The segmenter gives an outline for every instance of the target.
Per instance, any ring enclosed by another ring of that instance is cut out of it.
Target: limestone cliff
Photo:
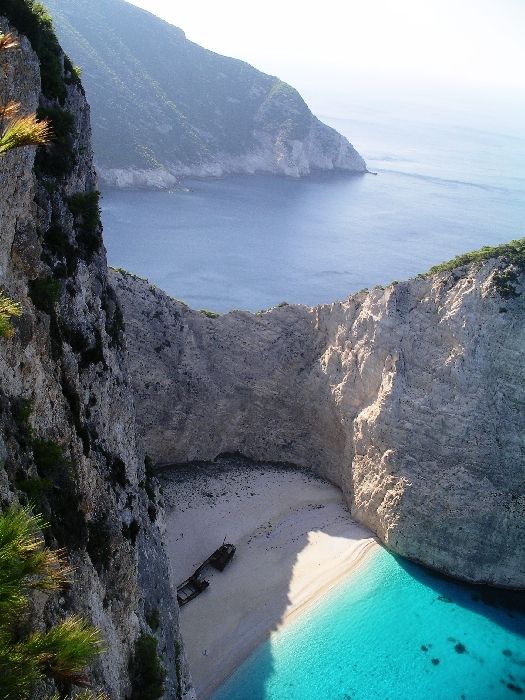
[[[367,171],[365,162],[344,136],[319,121],[296,90],[277,78],[263,73],[245,62],[214,53],[188,40],[182,30],[123,0],[47,0],[46,4],[54,16],[59,36],[65,48],[82,68],[88,99],[92,107],[95,151],[98,172],[106,183],[120,187],[171,187],[182,176],[219,176],[231,173],[275,173],[295,177],[306,175],[315,170]]]
[[[128,274],[112,273],[127,325],[132,378],[140,425],[148,450],[157,463],[211,460],[221,453],[238,451],[253,459],[289,462],[312,468],[341,487],[354,517],[372,529],[391,550],[458,578],[508,587],[525,587],[525,464],[524,273],[506,258],[496,258],[354,295],[344,301],[316,307],[285,306],[257,315],[236,311],[215,319],[191,310],[145,282]]]
[[[0,74],[1,94],[22,102],[22,110],[50,118],[56,138],[49,147],[18,149],[0,158],[0,286],[23,307],[23,316],[15,322],[14,338],[0,341],[0,504],[33,502],[51,524],[45,536],[51,546],[66,547],[74,573],[72,584],[64,593],[41,600],[33,623],[41,627],[76,611],[101,628],[108,649],[91,673],[95,685],[107,691],[113,700],[122,700],[139,691],[133,684],[135,642],[141,633],[156,637],[160,662],[167,668],[166,698],[192,698],[179,637],[176,606],[169,581],[169,570],[161,541],[162,513],[156,481],[145,468],[144,453],[136,438],[134,406],[124,360],[122,315],[115,294],[108,281],[105,250],[102,241],[90,139],[89,110],[82,87],[55,39],[45,17],[34,13],[32,4],[11,0],[0,5],[10,20],[0,16],[0,31],[12,31],[19,37],[20,49],[12,50]]]

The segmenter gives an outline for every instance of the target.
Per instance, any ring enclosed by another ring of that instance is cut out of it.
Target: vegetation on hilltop
[[[421,276],[427,277],[438,273],[455,269],[471,263],[480,263],[493,258],[502,257],[511,264],[515,265],[521,269],[525,269],[525,238],[513,240],[508,243],[497,246],[485,246],[478,250],[472,251],[458,256],[450,260],[434,266]]]
[[[312,116],[305,102],[296,89],[279,79],[275,79],[266,98],[258,111],[256,119],[263,129],[269,131],[279,131],[285,138],[301,140],[307,137],[312,121]]]
[[[97,4],[76,0],[49,0],[45,3],[52,13],[62,44],[84,69],[83,75],[91,108],[95,151],[99,163],[107,168],[156,167],[172,163],[197,164],[211,160],[219,153],[238,155],[245,153],[255,142],[254,130],[289,138],[304,138],[314,117],[296,90],[275,77],[264,74],[242,61],[219,55],[188,41],[181,30],[138,8],[121,0],[98,0]]]
[[[517,271],[511,267],[503,270],[499,270],[494,273],[492,281],[494,291],[505,299],[520,297],[515,285],[518,280],[518,271],[525,271],[525,237],[497,246],[485,246],[480,249],[460,255],[448,261],[434,266],[427,272],[419,276],[426,278],[435,274],[456,269],[472,263],[482,263],[493,258],[502,258],[511,266],[518,269]]]

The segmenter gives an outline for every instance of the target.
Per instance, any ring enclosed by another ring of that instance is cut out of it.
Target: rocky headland
[[[182,177],[214,177],[237,173],[266,173],[300,177],[317,170],[335,170],[359,173],[366,173],[366,163],[345,137],[321,122],[314,116],[297,90],[275,77],[265,74],[243,61],[219,55],[188,40],[182,30],[123,0],[49,0],[46,4],[53,14],[59,37],[65,49],[83,69],[83,80],[91,107],[97,170],[104,183],[121,188],[135,187],[172,188]]]

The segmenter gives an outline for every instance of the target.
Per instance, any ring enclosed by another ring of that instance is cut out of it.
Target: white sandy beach
[[[222,462],[217,465],[164,472],[163,479],[167,516],[167,539],[174,580],[177,584],[186,579],[225,539],[238,547],[233,560],[222,573],[208,567],[204,576],[210,583],[209,588],[181,609],[181,627],[190,668],[199,698],[207,698],[258,644],[324,594],[351,572],[378,546],[370,533],[351,519],[340,492],[336,487],[304,471]]]

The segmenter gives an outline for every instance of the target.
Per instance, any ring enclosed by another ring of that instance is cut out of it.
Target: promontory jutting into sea
[[[329,4],[314,9],[269,0],[264,5],[197,1],[183,5],[157,0],[0,0],[0,699],[32,700],[505,700],[525,693],[525,237],[525,112],[521,92],[525,14],[514,0],[482,8],[443,0]]]

